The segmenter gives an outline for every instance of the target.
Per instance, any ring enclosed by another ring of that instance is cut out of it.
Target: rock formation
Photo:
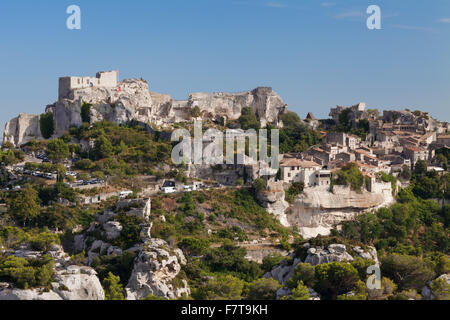
[[[179,298],[183,295],[190,296],[190,291],[186,279],[177,279],[181,270],[181,264],[186,263],[183,253],[178,249],[171,249],[167,243],[161,239],[149,239],[144,245],[135,261],[134,267],[126,289],[126,300],[136,300],[144,298],[149,295],[153,295],[169,299]]]
[[[179,101],[172,99],[170,95],[166,95],[150,92],[147,81],[140,79],[127,79],[117,83],[117,87],[104,87],[96,86],[71,89],[59,98],[54,104],[47,106],[46,112],[53,112],[55,131],[54,136],[60,136],[72,126],[78,127],[82,124],[81,107],[84,102],[90,104],[90,119],[91,123],[104,120],[121,124],[134,120],[142,123],[160,126],[169,126],[174,123],[187,121],[191,119],[191,109],[198,106],[203,119],[221,120],[236,120],[241,114],[242,108],[248,106],[254,111],[263,126],[269,123],[278,123],[279,115],[287,111],[287,107],[281,98],[270,87],[260,87],[250,91],[238,93],[190,93],[188,100]],[[33,139],[42,139],[39,126],[39,116],[22,114],[5,124],[4,141],[8,141],[18,146]]]
[[[270,180],[267,185],[267,189],[262,191],[257,194],[257,198],[262,207],[266,208],[267,211],[273,214],[277,217],[281,224],[285,226],[290,226],[285,213],[289,206],[289,205],[285,199],[285,194],[282,181],[275,182]]]
[[[72,264],[70,259],[60,246],[55,245],[45,254],[49,255],[55,260],[53,281],[50,290],[41,288],[25,289],[15,288],[13,284],[7,283],[0,283],[0,300],[104,300],[105,295],[95,270],[90,267],[84,266],[79,266]],[[23,258],[38,258],[44,255],[44,252],[30,250],[26,245],[8,254]]]
[[[327,248],[319,247],[311,247],[309,243],[304,244],[307,254],[304,263],[308,263],[314,266],[322,263],[339,262],[350,262],[354,260],[353,256],[372,260],[377,264],[379,264],[376,249],[373,247],[368,247],[365,251],[360,247],[352,247],[350,251],[353,255],[349,253],[346,246],[342,244],[330,244]],[[265,278],[272,278],[278,281],[282,284],[285,284],[292,276],[297,265],[302,262],[300,257],[295,256],[292,252],[290,255],[290,259],[282,261],[279,265],[275,266],[272,270],[264,275]]]
[[[11,143],[16,146],[26,143],[34,139],[42,139],[42,136],[40,130],[39,116],[21,113],[18,117],[14,118],[8,122],[7,122],[5,126],[3,142],[7,142]]]
[[[379,192],[373,193],[365,191],[359,192],[352,191],[349,187],[335,186],[332,193],[325,189],[319,187],[315,188],[306,188],[303,193],[298,196],[290,209],[290,213],[287,214],[287,221],[290,226],[297,226],[301,235],[305,238],[311,238],[320,235],[329,235],[332,228],[342,222],[353,219],[357,215],[367,211],[389,205],[394,202],[391,185],[388,182]]]

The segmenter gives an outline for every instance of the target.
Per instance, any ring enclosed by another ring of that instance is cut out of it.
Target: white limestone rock
[[[355,259],[351,255],[347,253],[345,245],[341,244],[333,244],[329,245],[327,249],[317,248],[312,248],[308,249],[308,254],[305,260],[305,263],[309,263],[314,266],[320,264],[324,263],[337,262],[352,261]]]
[[[267,185],[267,189],[262,191],[257,194],[257,198],[262,207],[266,208],[268,212],[273,214],[277,217],[281,224],[285,226],[290,226],[285,213],[289,207],[289,203],[285,199],[285,192],[283,188],[283,181],[269,181]]]
[[[11,143],[16,146],[19,146],[28,142],[34,139],[43,139],[40,130],[39,116],[23,113],[21,113],[16,117],[6,123],[4,130],[4,136],[3,143],[7,142]]]
[[[106,233],[106,236],[107,240],[113,240],[119,237],[121,232],[123,228],[120,222],[114,221],[109,221],[105,223],[104,222],[103,227]]]
[[[49,255],[55,260],[53,279],[50,290],[41,288],[25,289],[15,288],[13,284],[7,283],[0,283],[0,300],[104,300],[105,297],[104,292],[96,273],[92,267],[72,265],[69,257],[59,245],[53,245],[48,252],[38,252],[28,251],[23,247],[17,251],[10,253],[18,257],[29,258],[37,258],[41,257],[45,254]]]
[[[296,226],[302,236],[306,239],[313,238],[319,235],[329,235],[333,227],[340,224],[345,221],[352,220],[357,216],[362,213],[392,204],[395,200],[392,194],[391,183],[383,185],[378,192],[371,192],[363,191],[359,193],[352,190],[348,187],[338,186],[334,187],[333,193],[329,192],[328,189],[320,187],[306,188],[303,193],[297,196],[287,217],[288,226]]]
[[[126,287],[126,300],[138,300],[146,297],[151,294],[168,299],[180,297],[184,294],[189,295],[190,290],[185,279],[181,279],[181,287],[176,287],[173,281],[179,273],[181,269],[181,263],[186,262],[182,252],[175,252],[164,240],[158,239],[151,239],[146,242],[136,258],[132,274]]]

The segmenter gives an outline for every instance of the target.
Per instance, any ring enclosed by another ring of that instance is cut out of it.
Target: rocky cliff
[[[380,186],[380,192],[369,192],[365,191],[359,192],[352,191],[349,187],[335,186],[333,193],[326,189],[320,187],[312,188],[306,188],[302,194],[297,197],[286,216],[289,225],[297,227],[301,235],[305,238],[311,238],[320,235],[329,235],[332,228],[342,222],[348,220],[354,219],[358,214],[392,204],[394,200],[390,183],[387,183]]]
[[[104,291],[98,278],[95,270],[87,266],[79,266],[72,263],[70,257],[63,251],[62,246],[54,245],[46,254],[51,256],[55,260],[53,280],[51,284],[51,289],[47,288],[20,289],[9,283],[0,283],[0,300],[104,300],[105,296]],[[42,257],[44,252],[30,250],[32,249],[25,245],[12,252],[6,253],[21,258],[30,259],[34,259]]]
[[[130,276],[125,289],[127,300],[139,300],[151,295],[157,296],[168,299],[172,299],[191,294],[187,281],[182,277],[181,266],[187,263],[182,251],[169,245],[165,240],[150,237],[150,233],[152,225],[149,221],[151,199],[126,199],[117,201],[114,210],[108,210],[95,216],[95,220],[84,233],[75,236],[74,243],[74,251],[79,252],[83,251],[87,252],[87,264],[91,266],[97,257],[108,256],[120,256],[128,252],[134,253],[135,257]],[[129,216],[135,216],[142,218],[144,222],[140,225],[140,240],[130,246],[122,247],[113,246],[112,242],[123,235],[124,227],[116,219],[119,211]]]
[[[91,87],[72,90],[53,104],[48,106],[45,111],[53,113],[55,129],[55,136],[60,136],[72,126],[80,126],[82,122],[81,115],[82,102],[91,104],[90,111],[91,123],[104,120],[119,123],[124,123],[134,120],[144,123],[159,126],[169,126],[174,123],[191,120],[191,108],[199,107],[203,119],[219,120],[221,118],[232,121],[240,117],[242,108],[247,106],[252,108],[263,126],[268,123],[278,123],[280,114],[286,112],[287,106],[280,97],[270,87],[260,87],[253,90],[239,93],[191,93],[187,100],[178,101],[167,95],[150,92],[147,81],[140,79],[127,79],[118,83],[117,87]],[[33,139],[41,139],[38,115],[22,114],[5,124],[4,141],[8,141],[18,146]]]

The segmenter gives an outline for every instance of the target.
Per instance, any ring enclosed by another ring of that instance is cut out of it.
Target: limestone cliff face
[[[267,189],[257,194],[257,198],[260,204],[269,212],[275,215],[283,226],[290,226],[285,213],[289,206],[289,203],[285,199],[285,192],[283,188],[283,182],[281,181],[273,182],[275,181],[269,181],[268,184]]]
[[[165,127],[177,122],[189,121],[191,117],[191,109],[196,106],[200,107],[202,119],[218,119],[222,117],[226,120],[236,120],[241,114],[242,108],[247,106],[252,108],[263,126],[267,123],[278,123],[279,115],[287,111],[287,107],[281,98],[269,87],[260,87],[250,91],[238,93],[190,93],[188,100],[177,101],[167,95],[150,92],[147,81],[140,79],[128,79],[118,83],[117,87],[110,88],[102,87],[91,87],[71,90],[67,95],[47,107],[46,112],[52,112],[54,116],[55,128],[55,136],[60,136],[72,126],[80,126],[82,122],[81,115],[81,106],[83,102],[91,104],[91,123],[104,120],[121,124],[134,120],[144,123]],[[33,139],[42,139],[39,126],[39,116],[22,114],[6,123],[4,141],[8,141],[18,146]]]
[[[329,235],[332,228],[342,222],[348,220],[354,219],[357,215],[370,210],[389,205],[394,202],[390,183],[380,183],[379,192],[373,193],[365,191],[359,193],[351,190],[349,187],[335,186],[332,194],[326,189],[318,187],[305,189],[303,193],[297,197],[286,217],[290,226],[296,226],[303,237],[308,238],[316,237],[318,235]]]
[[[54,262],[54,274],[50,288],[43,288],[23,289],[15,287],[13,283],[0,283],[0,300],[105,300],[105,294],[96,272],[93,268],[86,266],[79,266],[73,263],[70,258],[59,245],[53,245],[48,252],[34,251],[27,245],[23,245],[19,248],[6,252],[0,252],[0,253],[28,259],[39,259],[45,254],[53,258]]]
[[[20,145],[28,142],[34,139],[43,139],[40,131],[39,116],[24,113],[20,113],[18,117],[14,118],[5,124],[4,137],[3,142],[9,142],[15,145]]]

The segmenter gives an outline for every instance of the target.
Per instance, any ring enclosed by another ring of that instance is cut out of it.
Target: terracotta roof
[[[426,150],[418,148],[418,147],[411,146],[407,146],[404,148],[415,152],[422,152],[426,151]]]
[[[282,161],[280,165],[282,167],[295,167],[310,168],[318,166],[320,167],[321,165],[315,162],[311,161],[303,160],[292,158],[290,159],[285,160],[287,161]]]

